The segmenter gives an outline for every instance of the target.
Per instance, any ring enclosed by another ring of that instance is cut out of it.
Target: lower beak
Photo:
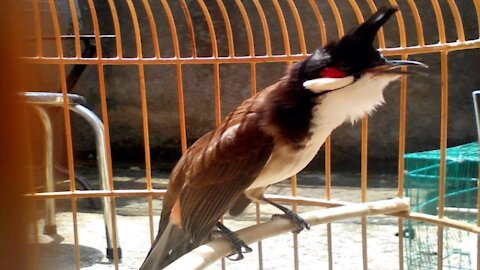
[[[409,60],[389,60],[391,61],[387,61],[381,65],[372,68],[368,70],[368,72],[377,73],[403,74],[415,74],[424,75],[424,73],[414,70],[408,69],[410,70],[400,70],[398,69],[402,67],[423,68],[427,68],[429,67],[425,64],[421,62]]]

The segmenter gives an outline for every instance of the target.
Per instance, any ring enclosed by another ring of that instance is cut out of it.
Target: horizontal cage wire
[[[478,214],[478,146],[472,106],[470,93],[478,84],[478,50],[480,46],[480,1],[394,1],[350,0],[306,1],[244,1],[200,0],[194,1],[102,0],[34,0],[21,2],[29,24],[22,57],[29,71],[24,87],[27,91],[56,93],[54,102],[27,97],[40,112],[35,116],[43,122],[35,126],[48,132],[48,118],[54,124],[50,131],[56,139],[52,142],[38,140],[47,156],[36,157],[47,168],[45,173],[39,168],[37,187],[29,194],[44,205],[36,229],[39,255],[51,254],[54,244],[71,247],[64,265],[54,259],[41,263],[79,269],[103,262],[115,269],[138,269],[155,238],[161,205],[172,164],[198,138],[221,123],[222,119],[243,100],[255,94],[282,77],[286,66],[304,59],[318,47],[337,40],[384,5],[398,6],[401,10],[380,30],[374,45],[388,58],[417,59],[430,65],[429,76],[404,77],[386,93],[387,103],[377,116],[365,116],[353,127],[343,126],[330,137],[308,170],[267,190],[267,198],[288,205],[305,216],[312,225],[322,224],[298,235],[286,234],[295,227],[284,220],[267,221],[273,212],[268,206],[256,203],[241,220],[225,216],[225,223],[237,231],[256,251],[245,258],[247,264],[260,269],[313,269],[318,268],[341,269],[353,268],[375,269],[384,267],[384,257],[391,257],[395,264],[391,269],[477,269],[480,218]],[[215,264],[208,269],[245,269],[245,263],[219,260],[230,253],[227,243],[217,240],[192,252],[171,266],[173,270]],[[390,235],[392,253],[383,256],[375,246],[384,233]],[[374,192],[376,183],[385,183],[392,188],[384,194]],[[373,170],[386,170],[390,173],[377,179]],[[342,243],[338,240],[342,234],[353,243]],[[388,222],[390,230],[382,232],[382,222]],[[353,192],[341,185],[359,185]],[[272,255],[279,244],[288,246]],[[466,118],[461,124],[451,120]],[[355,173],[344,173],[344,166]],[[321,175],[309,172],[321,169]],[[106,226],[105,233],[97,228]],[[86,97],[86,102],[74,94]]]

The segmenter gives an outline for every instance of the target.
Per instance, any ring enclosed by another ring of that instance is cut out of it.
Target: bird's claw
[[[228,260],[236,261],[240,260],[244,258],[243,253],[248,253],[252,252],[252,249],[242,240],[233,232],[231,231],[222,224],[221,223],[217,223],[217,227],[221,230],[220,231],[230,243],[231,247],[235,250],[234,251],[233,253],[227,256]]]
[[[281,218],[286,218],[292,221],[297,225],[298,229],[291,232],[297,234],[304,230],[305,229],[310,229],[310,225],[301,217],[296,213],[292,211],[288,210],[283,214],[276,214],[272,216],[272,219]]]
[[[228,259],[232,261],[236,261],[241,260],[244,258],[243,253],[248,253],[252,252],[252,249],[245,243],[241,240],[237,238],[240,241],[231,241],[232,246],[233,248],[236,252],[233,253],[227,256]]]

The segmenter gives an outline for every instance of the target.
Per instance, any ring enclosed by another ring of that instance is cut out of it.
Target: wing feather
[[[175,201],[180,200],[182,226],[195,242],[199,244],[206,239],[218,220],[229,208],[248,186],[253,182],[265,165],[271,154],[273,146],[273,138],[263,129],[263,114],[258,103],[263,101],[262,95],[257,95],[246,101],[234,111],[215,129],[205,135],[194,143],[181,158],[172,172],[167,193],[164,199],[160,227],[160,233],[168,222],[169,215]]]

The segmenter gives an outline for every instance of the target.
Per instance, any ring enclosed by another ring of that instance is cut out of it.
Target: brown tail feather
[[[157,237],[151,248],[147,257],[140,268],[140,270],[156,270],[164,268],[177,259],[190,251],[194,248],[190,242],[188,237],[182,229],[175,225],[169,223],[161,235],[157,235]]]

